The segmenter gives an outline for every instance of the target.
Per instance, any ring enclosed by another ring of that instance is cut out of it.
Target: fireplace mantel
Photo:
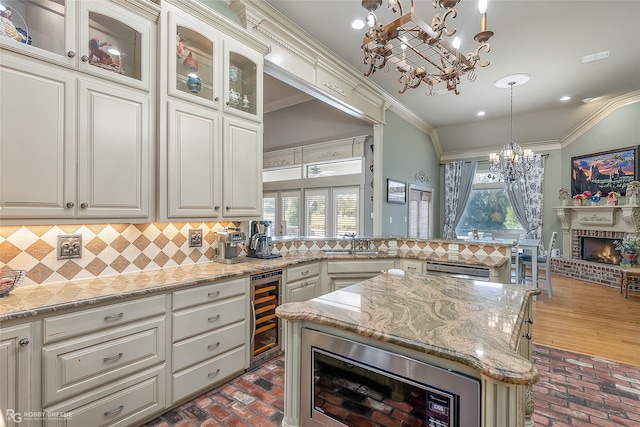
[[[640,205],[620,205],[614,206],[600,205],[602,206],[565,206],[555,207],[557,217],[561,224],[563,232],[563,258],[571,258],[571,234],[572,230],[585,230],[619,232],[640,234]]]

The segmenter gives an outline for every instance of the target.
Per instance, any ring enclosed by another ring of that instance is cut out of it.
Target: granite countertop
[[[485,376],[504,383],[526,385],[535,383],[538,378],[538,372],[531,362],[519,355],[516,351],[521,326],[525,320],[526,301],[532,295],[541,293],[538,289],[517,285],[475,281],[443,276],[432,276],[407,273],[403,275],[384,274],[365,281],[305,302],[283,304],[276,309],[277,316],[285,319],[307,321],[348,331],[367,337],[461,363],[479,371]]]
[[[426,259],[424,255],[419,256],[410,252],[392,251],[385,253],[362,255],[337,254],[327,255],[320,251],[316,252],[307,251],[303,252],[291,251],[280,257],[266,260],[247,258],[245,262],[234,264],[226,264],[214,262],[153,270],[58,283],[15,288],[8,296],[0,299],[0,322],[43,314],[131,297],[160,292],[171,291],[224,279],[271,270],[282,269],[302,263],[327,259],[345,260],[392,258]],[[460,255],[457,262],[461,264],[484,265],[491,267],[498,267],[508,262],[508,258],[482,257]]]

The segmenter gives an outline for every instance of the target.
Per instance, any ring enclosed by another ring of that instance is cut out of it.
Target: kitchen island
[[[317,402],[313,394],[315,366],[309,361],[316,348],[325,351],[319,343],[308,345],[303,336],[308,332],[336,337],[340,340],[373,349],[379,349],[439,370],[476,381],[479,387],[478,402],[458,401],[461,412],[470,405],[478,405],[477,418],[472,424],[440,424],[491,427],[534,425],[531,419],[533,408],[531,385],[538,380],[538,372],[531,362],[531,299],[539,290],[518,285],[476,281],[449,277],[414,274],[384,274],[306,302],[285,304],[277,308],[277,315],[286,321],[285,416],[282,425],[286,427],[313,425],[314,413],[326,421],[325,411],[334,420],[349,416],[329,409],[316,410]],[[339,355],[352,367],[359,363],[383,374],[391,370],[386,366],[375,366],[376,361],[383,359],[354,360]],[[429,378],[407,378],[411,382],[429,386]],[[342,425],[349,424],[342,419]]]

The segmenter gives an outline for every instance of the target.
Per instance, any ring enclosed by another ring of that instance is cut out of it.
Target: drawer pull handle
[[[220,343],[221,342],[216,342],[218,343],[208,345],[208,349],[211,350],[213,350],[219,347]]]
[[[208,317],[208,321],[211,322],[217,321],[220,317],[220,315],[219,314],[214,316]]]
[[[212,378],[218,375],[220,371],[220,369],[218,369],[214,372],[208,373],[208,377],[211,378]]]
[[[410,267],[410,266],[406,268],[409,270],[417,270],[417,268],[415,267]]]
[[[301,275],[304,276],[308,275],[309,271],[308,270],[306,271],[301,272]]]
[[[531,340],[532,337],[530,333],[525,333],[527,334],[523,334],[522,337],[527,339]]]
[[[119,359],[123,356],[123,354],[122,352],[118,354],[113,356],[103,358],[103,362],[111,362],[115,361]]]
[[[112,416],[120,412],[125,408],[123,407],[125,406],[121,405],[119,407],[110,411],[108,411],[104,412],[104,416],[107,417]]]
[[[110,315],[104,316],[104,320],[107,321],[111,321],[121,319],[124,315],[124,313],[122,312],[115,315]]]
[[[218,297],[220,295],[220,291],[216,291],[214,292],[210,292],[206,295],[208,295],[208,297],[213,298]]]

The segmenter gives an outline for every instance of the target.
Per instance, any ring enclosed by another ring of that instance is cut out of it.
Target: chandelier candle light
[[[399,13],[399,17],[386,25],[380,24],[374,12],[382,5],[382,0],[362,0],[362,6],[367,12],[366,20],[369,29],[363,39],[362,49],[364,56],[364,62],[369,68],[363,75],[369,76],[379,69],[386,68],[391,63],[400,74],[398,81],[403,86],[399,93],[404,93],[407,88],[415,88],[424,82],[429,86],[429,95],[433,95],[433,86],[440,83],[445,83],[448,90],[459,95],[458,86],[461,76],[466,75],[471,82],[476,79],[475,66],[488,67],[489,62],[481,62],[479,55],[481,50],[490,51],[489,39],[494,33],[486,29],[487,17],[487,0],[480,0],[479,7],[481,15],[481,31],[473,37],[479,44],[475,51],[464,55],[459,51],[460,43],[458,37],[450,43],[443,36],[452,37],[457,31],[447,27],[446,19],[450,16],[455,18],[457,14],[456,7],[460,0],[431,0],[437,12],[429,25],[414,13],[414,0],[411,0],[411,10],[403,15],[402,0],[388,0],[388,7],[394,13]]]
[[[525,174],[531,168],[534,157],[534,152],[530,149],[523,149],[513,138],[513,87],[526,83],[529,80],[530,76],[526,74],[517,74],[504,77],[495,82],[495,86],[501,88],[509,87],[511,99],[510,120],[510,138],[508,142],[503,145],[499,153],[490,153],[489,158],[490,162],[489,173],[489,177],[495,181],[504,182],[508,189],[513,189],[518,188],[519,184],[523,183]]]

